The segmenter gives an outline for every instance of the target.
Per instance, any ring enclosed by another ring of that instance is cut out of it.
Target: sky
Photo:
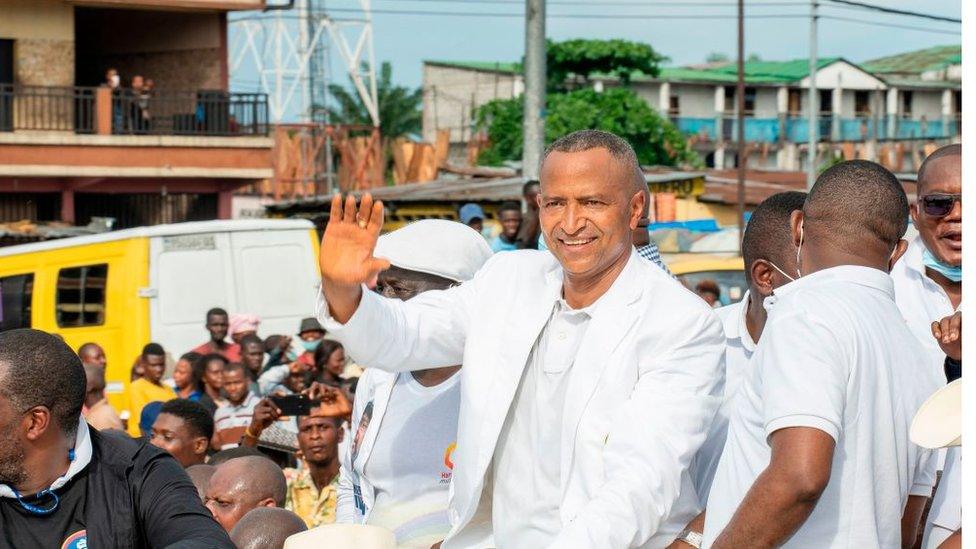
[[[394,80],[401,85],[417,87],[421,85],[423,60],[484,61],[519,61],[524,49],[524,3],[520,0],[372,0],[374,43],[377,67],[383,60],[392,62]],[[702,62],[711,51],[723,53],[734,59],[736,51],[736,3],[731,0],[548,0],[546,34],[551,39],[591,38],[602,39],[618,38],[648,43],[670,59],[669,66]],[[938,45],[959,44],[961,25],[879,13],[820,0],[822,18],[818,29],[818,56],[841,56],[856,62]],[[802,0],[746,0],[745,51],[767,60],[806,58],[809,46],[809,2]],[[864,0],[868,3],[960,19],[961,3],[957,0]],[[321,0],[336,20],[362,17],[359,0]],[[232,74],[233,91],[256,91],[257,72],[246,59]],[[330,77],[337,83],[349,83],[340,60],[333,52]],[[240,24],[232,24],[230,34],[232,58],[237,39],[241,37]],[[829,17],[863,20],[872,24],[836,20]],[[510,14],[514,16],[488,16],[472,14]],[[913,28],[891,28],[880,24],[905,26]],[[243,12],[231,15],[231,19],[248,15]]]

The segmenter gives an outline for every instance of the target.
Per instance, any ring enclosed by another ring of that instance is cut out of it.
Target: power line
[[[941,34],[952,35],[959,35],[961,31],[956,31],[919,27],[887,23],[851,18],[828,15],[823,15],[819,18],[839,21],[850,22],[885,27]]]
[[[938,21],[956,23],[962,23],[961,19],[954,18],[896,9],[852,0],[825,0],[833,3],[846,5],[891,14],[915,17],[928,19]]]
[[[736,14],[705,14],[697,13],[695,14],[547,14],[547,18],[558,19],[603,19],[626,20],[640,19],[647,20],[672,20],[689,19],[693,20],[712,19],[737,19]],[[524,18],[524,13],[506,12],[463,12],[381,9],[370,9],[371,14],[421,16],[495,17]],[[778,19],[807,18],[802,14],[755,14],[745,16],[749,19]],[[260,20],[273,19],[279,16],[268,15],[255,15],[235,18],[231,22],[254,20]],[[328,12],[351,13],[365,14],[362,10],[351,8],[329,8]],[[298,19],[298,15],[292,16],[280,16],[285,19]]]
[[[654,7],[722,7],[735,8],[735,2],[707,1],[660,1],[648,0],[597,2],[577,0],[549,0],[546,5],[586,6],[591,7],[619,6]],[[525,5],[525,0],[383,0],[387,1],[394,1],[398,3],[408,2],[468,4],[513,5]],[[749,7],[778,6],[806,6],[808,2],[794,1],[775,1],[753,2],[749,3]]]

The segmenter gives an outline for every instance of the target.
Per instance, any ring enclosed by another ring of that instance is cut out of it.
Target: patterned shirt
[[[655,242],[652,239],[648,244],[637,248],[637,253],[642,257],[654,263],[667,272],[669,275],[673,275],[663,261],[661,257],[659,249]]]
[[[303,467],[299,469],[287,468],[283,470],[287,483],[287,488],[285,508],[301,517],[309,528],[334,523],[336,519],[337,489],[339,478],[338,473],[320,493],[317,489],[308,468]]]

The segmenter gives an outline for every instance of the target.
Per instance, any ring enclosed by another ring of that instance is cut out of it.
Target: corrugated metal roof
[[[511,74],[522,73],[521,63],[505,62],[477,61],[454,61],[432,60],[425,60],[424,64],[473,70]]]
[[[922,72],[942,69],[949,65],[961,63],[961,45],[945,45],[879,58],[861,63],[866,70],[884,75],[889,73],[904,74],[921,74]]]

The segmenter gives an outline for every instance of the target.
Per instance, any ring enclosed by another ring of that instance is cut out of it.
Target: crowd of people
[[[483,210],[472,204],[460,209],[461,222],[425,219],[381,236],[383,205],[371,199],[334,198],[320,253],[322,289],[294,333],[259,336],[260,318],[213,308],[204,317],[207,341],[179,356],[167,377],[167,349],[149,342],[134,364],[124,409],[115,410],[105,397],[105,352],[94,342],[73,351],[53,335],[31,329],[0,332],[0,547],[283,547],[343,546],[372,547],[830,547],[960,547],[960,449],[924,448],[908,437],[913,418],[926,399],[961,374],[961,149],[954,144],[929,155],[918,174],[917,200],[910,204],[899,180],[878,163],[847,161],[823,171],[812,191],[776,193],[755,208],[741,243],[749,291],[739,303],[718,309],[674,279],[647,235],[647,188],[632,148],[613,134],[587,130],[565,136],[546,149],[540,180],[524,186],[529,209],[515,202],[498,208],[501,233],[485,238]],[[910,219],[920,234],[910,242],[903,240]]]
[[[113,93],[113,133],[132,133],[136,134],[147,133],[150,129],[152,117],[150,110],[150,102],[156,90],[154,79],[135,74],[131,78],[129,87],[124,89],[121,85],[122,81],[118,69],[110,68],[106,71],[105,79],[103,86],[110,88]]]

